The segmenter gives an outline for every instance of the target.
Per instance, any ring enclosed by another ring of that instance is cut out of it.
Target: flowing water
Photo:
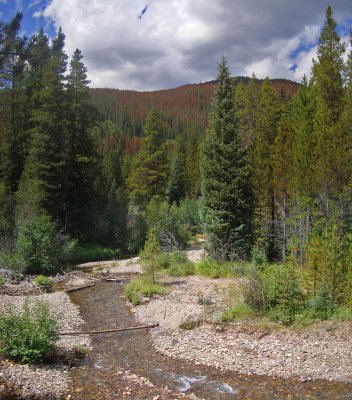
[[[279,380],[254,376],[244,376],[234,373],[220,371],[214,368],[194,365],[190,362],[170,359],[158,353],[153,349],[150,337],[147,331],[128,331],[124,332],[101,334],[93,336],[93,349],[81,365],[74,369],[71,374],[77,392],[74,397],[75,400],[103,399],[118,399],[116,371],[123,369],[129,370],[135,374],[149,379],[156,385],[187,393],[193,392],[200,397],[217,400],[226,399],[276,400],[291,399],[325,399],[329,400],[342,399],[352,399],[352,385],[322,381],[306,382]],[[124,299],[122,284],[102,282],[95,286],[70,294],[71,300],[79,306],[83,318],[86,322],[84,329],[92,330],[97,329],[107,329],[116,327],[136,325],[136,321]]]

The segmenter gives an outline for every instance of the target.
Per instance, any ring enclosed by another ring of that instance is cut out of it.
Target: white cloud
[[[197,82],[212,79],[216,76],[217,63],[223,53],[227,56],[232,73],[236,75],[242,74],[251,75],[253,71],[259,76],[282,77],[300,80],[303,73],[310,69],[311,58],[323,19],[326,6],[324,0],[316,0],[313,5],[301,0],[295,2],[271,0],[264,2],[257,0],[214,0],[210,1],[202,0],[129,0],[53,0],[44,11],[44,16],[52,20],[56,27],[62,26],[66,39],[68,53],[72,54],[77,47],[82,50],[93,86],[97,87],[102,86],[144,90],[171,87],[190,82]],[[336,0],[331,2],[340,21],[352,16],[349,0]],[[147,2],[149,6],[142,19],[137,18]],[[289,69],[293,63],[298,65],[294,72]],[[303,51],[294,54],[297,47]]]

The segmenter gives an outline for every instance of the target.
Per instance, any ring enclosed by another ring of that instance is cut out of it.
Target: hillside
[[[91,97],[99,112],[101,120],[110,120],[115,123],[120,132],[120,137],[129,138],[141,136],[143,123],[147,112],[153,108],[157,109],[161,114],[165,130],[164,134],[167,139],[173,139],[179,133],[186,135],[193,133],[198,134],[206,128],[208,119],[208,115],[216,83],[215,81],[196,84],[189,84],[172,89],[144,92],[114,89],[91,89],[90,92]],[[292,81],[281,79],[273,79],[271,81],[277,94],[285,93],[290,97],[295,94],[298,87],[297,83]],[[236,80],[248,83],[250,78],[246,77],[237,77]],[[262,85],[262,80],[258,80],[258,84]]]

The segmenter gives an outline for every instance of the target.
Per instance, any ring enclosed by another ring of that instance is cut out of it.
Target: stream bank
[[[76,400],[101,399],[163,399],[167,400],[179,398],[184,394],[188,399],[197,398],[220,400],[225,399],[281,400],[288,399],[341,399],[352,398],[352,385],[343,383],[322,381],[312,382],[301,382],[294,380],[272,379],[255,375],[240,375],[231,371],[222,371],[202,364],[170,358],[155,352],[149,333],[144,331],[110,333],[93,336],[92,341],[93,349],[81,365],[72,370],[70,376],[73,383],[71,398]],[[70,298],[80,309],[81,314],[86,323],[84,329],[110,328],[118,326],[136,325],[134,314],[125,300],[121,283],[101,282],[94,287],[71,293]],[[152,336],[158,336],[158,329],[153,330]]]

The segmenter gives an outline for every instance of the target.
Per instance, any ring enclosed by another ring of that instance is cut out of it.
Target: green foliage
[[[128,217],[128,221],[127,230],[128,232],[127,245],[128,252],[132,254],[137,254],[144,246],[146,240],[148,229],[145,213],[137,207],[131,206],[129,210]]]
[[[134,279],[125,286],[124,291],[125,294],[129,300],[133,305],[139,305],[142,296],[151,298],[155,295],[162,295],[166,294],[166,289],[162,286],[160,284],[154,283],[148,277],[142,276]]]
[[[311,296],[314,298],[323,287],[330,293],[334,304],[340,304],[345,301],[347,302],[351,299],[350,288],[350,281],[352,253],[352,240],[351,235],[344,232],[335,224],[322,227],[322,231],[314,231],[306,248],[305,273],[305,286]]]
[[[291,325],[303,309],[305,305],[305,299],[300,282],[300,275],[293,266],[289,265],[280,266],[278,265],[272,265],[266,267],[262,272],[258,270],[254,270],[244,285],[243,292],[245,303],[251,308],[257,312],[262,313],[267,313],[272,319],[281,321],[286,325]]]
[[[172,205],[174,202],[178,205],[182,199],[186,196],[186,158],[185,147],[183,142],[180,136],[175,140],[175,147],[173,159],[171,164],[171,168],[168,185],[167,191],[169,204]]]
[[[147,279],[151,280],[152,284],[155,284],[156,278],[156,260],[160,253],[160,243],[157,235],[154,230],[150,230],[148,234],[147,240],[145,244],[144,248],[140,255],[144,274]]]
[[[254,312],[252,308],[247,304],[243,302],[239,302],[232,307],[221,314],[219,318],[219,322],[230,322],[234,320],[241,319],[245,319],[253,316]]]
[[[1,274],[0,276],[0,286],[4,285],[5,283],[5,279]]]
[[[252,243],[252,195],[249,178],[248,169],[245,162],[245,154],[241,145],[235,111],[232,82],[224,56],[218,68],[218,85],[215,93],[215,97],[210,115],[209,124],[202,151],[202,209],[201,214],[205,232],[207,236],[207,250],[211,257],[224,261],[233,259],[242,260],[249,256]]]
[[[131,201],[135,204],[144,207],[148,204],[152,197],[158,195],[163,196],[165,195],[169,166],[167,155],[167,150],[166,145],[162,136],[162,128],[160,122],[160,118],[156,111],[151,111],[147,116],[144,131],[144,137],[142,149],[134,159],[132,163],[132,169],[127,181],[127,186],[129,190]]]
[[[47,304],[42,301],[37,301],[30,307],[28,302],[24,302],[23,306],[21,311],[16,311],[13,307],[9,307],[0,314],[0,349],[10,358],[23,363],[39,363],[49,359],[55,354],[55,343],[58,339],[58,332],[59,330],[57,318],[51,313]]]
[[[121,255],[121,251],[119,249],[115,249],[104,247],[97,245],[77,244],[73,249],[68,259],[70,264],[75,264],[94,261],[100,261],[116,259]]]
[[[156,266],[157,270],[170,276],[189,276],[195,274],[195,265],[188,260],[186,255],[178,250],[174,250],[170,252],[162,252],[157,256],[156,261]]]
[[[199,321],[189,320],[184,322],[179,325],[179,328],[185,330],[193,330],[198,326],[199,326]]]
[[[338,308],[337,308],[335,312],[332,316],[331,319],[338,321],[352,321],[352,307],[350,306],[342,306]]]
[[[230,262],[224,263],[226,262],[221,262],[207,258],[203,258],[202,260],[198,261],[195,265],[196,273],[200,275],[215,279],[222,278],[226,278],[233,277],[235,269],[235,264]]]
[[[20,225],[16,243],[15,257],[18,258],[20,270],[27,273],[43,273],[48,274],[54,272],[68,260],[75,243],[71,241],[65,236],[58,232],[56,226],[47,215],[43,214],[29,221],[25,222]]]
[[[257,245],[253,247],[251,257],[251,262],[257,266],[259,267],[263,267],[267,262],[266,251]]]
[[[154,197],[150,202],[147,208],[147,218],[148,228],[153,230],[157,236],[162,247],[167,249],[178,248],[184,248],[190,239],[189,226],[190,221],[185,211],[185,207],[183,206],[178,207],[175,202],[173,205],[169,206],[167,202]]]
[[[43,275],[38,275],[34,280],[33,282],[35,286],[41,288],[47,292],[50,292],[52,289],[52,285],[53,287],[51,280]]]

